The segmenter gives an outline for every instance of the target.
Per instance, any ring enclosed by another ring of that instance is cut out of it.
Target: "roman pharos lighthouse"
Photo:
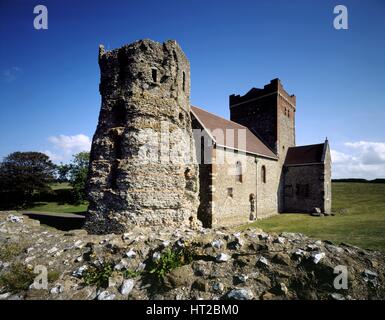
[[[99,50],[99,63],[101,72],[100,91],[102,101],[97,128],[93,138],[88,183],[88,190],[90,202],[85,227],[91,233],[121,233],[135,226],[176,225],[188,224],[196,215],[199,187],[198,166],[195,160],[195,150],[191,127],[190,108],[190,69],[188,60],[179,46],[175,41],[168,41],[162,44],[149,40],[141,40],[111,51],[105,51],[102,45]]]

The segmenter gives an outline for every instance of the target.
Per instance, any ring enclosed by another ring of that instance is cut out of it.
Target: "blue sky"
[[[101,42],[109,50],[142,38],[149,38],[159,41],[176,38],[191,62],[191,103],[228,118],[228,96],[233,93],[244,94],[252,87],[261,87],[274,78],[280,78],[287,91],[297,96],[297,145],[322,142],[328,135],[333,151],[334,177],[385,177],[385,101],[383,97],[385,90],[385,4],[382,0],[360,1],[320,1],[228,1],[224,0],[144,1],[90,1],[56,0],[52,1],[2,0],[0,4],[0,35],[2,42],[0,57],[0,158],[14,151],[34,150],[47,152],[57,161],[67,161],[72,154],[87,147],[96,127],[100,104],[100,96],[98,91],[99,73],[97,61],[98,46]],[[34,30],[33,25],[33,7],[42,3],[48,7],[48,30]],[[340,3],[348,8],[349,30],[333,29],[333,8]]]

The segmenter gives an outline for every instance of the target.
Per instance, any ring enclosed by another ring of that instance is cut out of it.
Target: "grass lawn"
[[[37,202],[31,207],[26,209],[25,211],[32,212],[44,212],[65,213],[85,213],[87,209],[88,204],[73,205],[71,204],[63,204],[56,202]]]
[[[345,183],[339,182],[332,185],[333,206],[333,212],[338,212],[343,208],[347,209],[347,213],[337,213],[336,216],[324,217],[314,217],[304,214],[283,214],[262,220],[241,227],[243,228],[254,226],[258,227],[266,231],[279,232],[285,231],[292,232],[299,232],[312,237],[326,240],[330,240],[336,243],[342,242],[352,244],[364,248],[380,250],[385,252],[385,184],[365,183]]]
[[[78,205],[68,204],[70,203],[52,202],[36,202],[31,206],[24,211],[35,212],[42,212],[65,213],[85,213],[87,209],[88,203]],[[70,190],[72,187],[67,183],[54,183],[50,186],[53,191]]]
[[[333,183],[332,189],[333,197],[333,211],[337,212],[337,216],[323,217],[315,217],[305,214],[283,214],[242,226],[241,228],[246,228],[251,226],[255,226],[267,231],[277,232],[278,233],[283,231],[294,232],[299,232],[315,238],[326,240],[330,240],[336,243],[344,242],[365,248],[385,251],[385,184],[365,183]],[[87,209],[87,204],[75,205],[67,204],[63,204],[56,202],[40,202],[27,209],[28,211],[43,212],[68,213],[84,213]],[[51,186],[54,189],[66,189],[71,188],[65,184]],[[339,213],[341,209],[345,209],[346,213]]]
[[[62,182],[60,183],[52,183],[50,186],[52,190],[66,189],[70,189],[72,188],[70,184],[66,182]]]

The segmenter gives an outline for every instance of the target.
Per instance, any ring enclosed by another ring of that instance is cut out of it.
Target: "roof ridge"
[[[307,147],[316,146],[323,145],[326,143],[324,142],[322,143],[318,143],[314,144],[304,145],[289,147],[289,149],[292,148],[296,148]]]
[[[237,132],[244,130],[246,134],[246,143],[244,151],[241,147],[235,144],[229,145],[226,137],[224,137],[224,141],[220,143],[217,141],[218,146],[220,146],[250,153],[260,156],[269,158],[277,160],[277,155],[255,134],[247,127],[233,121],[224,118],[197,106],[191,105],[191,113],[197,120],[203,128],[205,130],[210,134],[210,130],[215,130],[215,128],[227,129],[231,129]],[[209,136],[215,141],[216,140],[213,136]],[[235,140],[233,143],[237,143]],[[218,125],[218,127],[214,126]]]
[[[192,105],[190,106],[198,109],[199,109],[216,117],[220,118],[224,120],[235,124],[250,131],[253,135],[254,134],[250,129],[245,126],[242,125],[236,122],[222,117],[212,112],[206,110],[200,107],[199,107]]]

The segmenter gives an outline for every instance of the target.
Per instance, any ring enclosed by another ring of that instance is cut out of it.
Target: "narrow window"
[[[300,185],[298,184],[296,184],[296,196],[299,196],[300,194]]]
[[[228,197],[233,198],[233,188],[227,188],[227,195]]]
[[[293,189],[292,185],[286,185],[285,188],[285,196],[288,197],[292,197],[293,195]]]
[[[112,111],[112,115],[113,127],[122,127],[125,125],[126,119],[126,111],[124,103],[124,101],[119,101],[113,106]]]
[[[261,178],[263,183],[266,183],[266,167],[263,165],[261,169]]]
[[[309,184],[303,184],[305,185],[299,184],[297,184],[296,187],[296,195],[299,197],[304,198],[308,198],[309,196],[310,191]]]
[[[198,162],[200,159],[200,164],[205,164],[205,140],[203,136],[202,135],[201,139],[200,158],[199,160],[198,158]]]
[[[182,75],[183,79],[182,86],[183,91],[185,91],[185,79],[186,81],[185,77],[185,73],[184,71]]]
[[[115,155],[115,159],[122,159],[122,139],[121,135],[117,134],[116,133],[113,137],[113,143]]]
[[[119,77],[120,81],[124,81],[126,78],[126,72],[128,65],[128,58],[124,49],[120,49],[118,53],[119,72]]]
[[[237,161],[236,164],[236,169],[235,167],[236,173],[236,182],[238,182],[242,183],[242,163],[239,161]]]
[[[152,71],[152,76],[153,82],[157,82],[157,69],[153,68]]]
[[[111,167],[110,171],[109,180],[110,188],[114,190],[117,189],[117,172],[118,164],[115,160]]]

